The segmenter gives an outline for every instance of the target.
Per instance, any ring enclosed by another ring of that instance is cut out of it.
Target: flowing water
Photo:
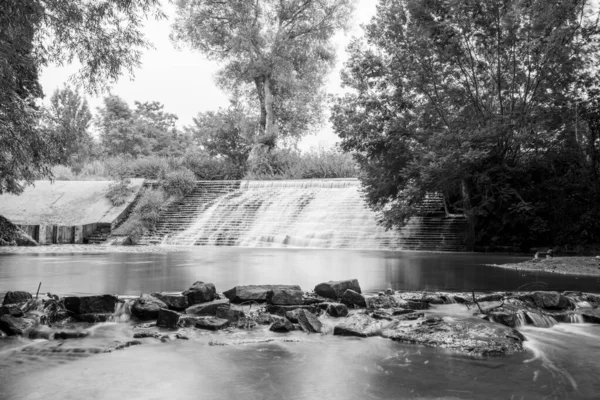
[[[120,309],[116,321],[97,325],[89,337],[64,341],[21,338],[0,339],[0,399],[182,399],[197,398],[248,399],[598,399],[600,392],[600,325],[553,323],[546,328],[527,326],[520,329],[528,339],[525,353],[504,358],[472,358],[448,351],[398,343],[379,338],[360,339],[306,334],[295,332],[283,336],[263,330],[209,333],[189,330],[190,340],[173,340],[163,343],[155,339],[142,339],[144,344],[109,353],[101,353],[102,349],[131,339],[133,335],[132,321],[128,321],[126,309]],[[132,295],[159,290],[183,290],[196,280],[213,281],[220,292],[235,285],[266,283],[298,284],[307,291],[322,281],[357,277],[366,292],[376,292],[388,288],[414,290],[485,291],[527,288],[600,292],[600,279],[518,271],[488,267],[483,264],[521,261],[526,257],[502,255],[372,251],[253,249],[229,247],[194,247],[184,251],[147,252],[138,248],[128,252],[88,252],[0,255],[0,293],[10,290],[27,290],[33,293],[42,280],[42,293],[70,294],[115,293]],[[442,316],[465,315],[471,312],[458,304],[439,305],[430,312]],[[214,347],[210,342],[237,340],[248,344]]]

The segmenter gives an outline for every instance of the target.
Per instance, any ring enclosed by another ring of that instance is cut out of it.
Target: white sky
[[[156,49],[147,50],[143,56],[141,68],[135,72],[134,79],[124,75],[111,89],[111,93],[120,96],[132,106],[134,101],[159,101],[165,105],[165,111],[177,114],[180,126],[190,125],[194,116],[199,112],[213,110],[228,106],[228,95],[215,86],[214,77],[219,67],[217,63],[205,59],[199,52],[184,48],[178,51],[169,40],[171,22],[170,17],[175,15],[175,6],[163,0],[163,8],[170,19],[158,21],[150,20],[145,27],[145,33]],[[337,48],[338,63],[328,80],[327,90],[331,93],[341,93],[339,72],[347,58],[345,49],[351,38],[362,35],[361,24],[367,23],[374,14],[377,0],[358,0],[352,28],[347,34],[339,33],[333,38]],[[63,85],[76,70],[76,66],[49,66],[42,71],[41,81],[47,100],[54,91]],[[338,140],[328,123],[318,135],[305,138],[299,146],[304,149],[319,145],[327,147]],[[102,96],[95,98],[87,96],[93,114],[101,103]]]

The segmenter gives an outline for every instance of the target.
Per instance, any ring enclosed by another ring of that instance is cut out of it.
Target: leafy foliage
[[[196,185],[196,176],[192,171],[184,167],[167,173],[164,178],[162,185],[163,188],[166,193],[171,196],[175,196],[180,198],[185,196],[193,191]]]
[[[132,188],[130,186],[131,182],[128,178],[120,180],[110,183],[106,196],[111,202],[115,206],[119,206],[125,203],[127,199],[132,192]]]
[[[345,27],[353,9],[353,0],[276,0],[241,1],[177,0],[178,12],[172,35],[175,41],[187,44],[205,54],[208,58],[225,62],[218,78],[220,86],[233,92],[236,97],[245,96],[251,104],[256,104],[259,111],[260,142],[273,147],[279,132],[288,135],[301,135],[321,121],[324,97],[323,90],[324,81],[334,62],[334,50],[330,43],[331,38],[337,30]]]
[[[597,151],[596,139],[585,135],[587,129],[576,116],[576,88],[598,49],[598,23],[585,0],[570,2],[509,0],[495,3],[480,0],[433,2],[410,0],[381,0],[375,17],[366,28],[366,42],[355,41],[350,48],[350,57],[342,79],[354,92],[339,98],[334,106],[332,120],[345,150],[355,151],[370,206],[384,213],[389,227],[401,225],[412,215],[427,192],[442,191],[452,210],[465,213],[469,227],[466,238],[469,244],[505,243],[523,245],[557,243],[565,241],[600,239],[600,230],[584,234],[581,211],[599,202],[595,169],[589,162]],[[595,78],[589,77],[584,89],[590,87]]]

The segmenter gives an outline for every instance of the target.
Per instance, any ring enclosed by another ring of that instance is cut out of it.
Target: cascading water
[[[171,245],[225,245],[249,247],[302,247],[327,248],[459,250],[462,246],[462,228],[464,220],[463,216],[446,216],[439,196],[432,195],[423,205],[424,215],[413,219],[401,230],[386,230],[377,223],[377,216],[366,205],[361,196],[359,182],[354,179],[336,180],[258,181],[244,181],[224,187],[222,183],[201,182],[182,210],[171,210],[161,221],[156,232],[142,240],[143,244],[161,243]],[[437,207],[437,215],[432,215],[431,209]]]

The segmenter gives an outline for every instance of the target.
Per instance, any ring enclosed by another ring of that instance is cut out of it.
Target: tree
[[[49,143],[37,127],[40,116],[37,102],[43,95],[39,82],[38,72],[42,67],[54,62],[60,64],[78,61],[82,66],[75,79],[90,91],[97,91],[114,81],[125,71],[132,72],[140,63],[142,49],[149,46],[141,32],[144,17],[151,15],[158,18],[162,17],[159,0],[60,0],[5,0],[0,3],[0,164],[0,192],[20,193],[25,185],[37,178],[50,175],[51,154],[48,150]]]
[[[179,131],[175,124],[178,117],[174,114],[163,112],[164,105],[158,102],[135,102],[136,109],[131,110],[127,103],[118,96],[111,95],[104,98],[104,107],[99,107],[96,124],[100,131],[100,138],[108,155],[129,155],[135,157],[153,155],[165,156],[170,155],[181,155],[185,153],[192,141],[190,136]]]
[[[554,220],[559,209],[542,201],[531,187],[542,188],[540,177],[566,159],[556,151],[560,148],[584,163],[586,156],[570,145],[575,139],[574,87],[586,65],[583,49],[597,53],[598,25],[585,0],[571,1],[508,0],[492,2],[481,0],[459,1],[381,0],[375,17],[366,29],[366,43],[354,42],[350,48],[351,56],[343,76],[344,83],[356,91],[337,100],[333,113],[334,128],[342,139],[342,146],[349,151],[356,151],[371,207],[383,212],[389,226],[400,226],[413,214],[428,191],[442,192],[453,208],[465,214],[468,222],[467,242],[471,245],[499,236],[505,238],[510,235],[547,240],[551,237],[548,222]]]
[[[88,130],[92,116],[86,99],[66,85],[63,89],[56,89],[50,99],[50,104],[43,109],[42,122],[42,128],[51,146],[51,150],[54,154],[54,162],[65,165],[79,165],[88,159],[93,149],[93,139]]]
[[[258,142],[273,147],[280,132],[286,135],[302,135],[313,125],[321,121],[324,98],[323,86],[326,75],[334,63],[334,50],[329,41],[336,31],[346,26],[353,9],[353,0],[261,0],[251,1],[177,0],[177,13],[172,36],[175,41],[186,43],[205,54],[209,59],[221,61],[225,63],[218,77],[218,84],[225,89],[244,93],[241,86],[257,105],[260,112]]]
[[[256,120],[248,116],[239,108],[233,105],[227,109],[221,109],[216,112],[211,111],[200,113],[193,119],[194,125],[187,128],[201,147],[212,157],[223,157],[236,166],[242,169],[244,168],[251,148],[253,136],[258,124]]]

